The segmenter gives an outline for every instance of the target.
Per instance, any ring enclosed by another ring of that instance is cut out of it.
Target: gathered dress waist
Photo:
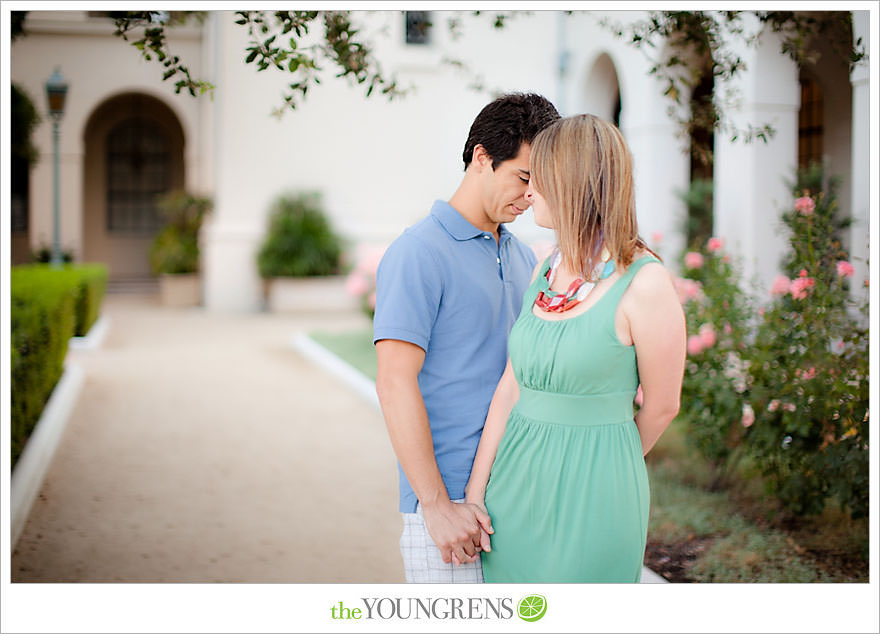
[[[586,395],[552,392],[532,389],[519,385],[519,399],[513,409],[526,418],[539,421],[569,426],[593,426],[632,422],[634,411],[633,405],[634,391],[629,391]]]

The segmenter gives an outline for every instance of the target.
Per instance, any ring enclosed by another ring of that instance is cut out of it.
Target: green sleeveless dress
[[[649,485],[639,434],[633,419],[633,402],[639,382],[634,346],[624,346],[617,337],[614,322],[617,305],[634,276],[643,265],[658,259],[646,255],[635,262],[585,313],[559,321],[548,321],[533,314],[532,307],[539,292],[548,290],[549,257],[525,294],[522,311],[509,336],[509,354],[521,394],[508,419],[490,476],[485,502],[494,527],[491,552],[482,553],[483,579],[488,582],[639,582],[646,543],[649,509]]]

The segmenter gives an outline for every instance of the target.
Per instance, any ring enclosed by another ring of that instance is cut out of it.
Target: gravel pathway
[[[288,342],[296,332],[346,330],[368,326],[360,314],[274,314],[216,315],[200,309],[169,309],[158,306],[155,296],[110,295],[105,298],[104,313],[111,323],[101,348],[69,351],[68,360],[84,368],[86,380],[39,496],[12,556],[11,574],[13,582],[128,582],[395,583],[404,581],[398,546],[400,518],[397,512],[396,464],[380,412],[339,380],[295,351]]]

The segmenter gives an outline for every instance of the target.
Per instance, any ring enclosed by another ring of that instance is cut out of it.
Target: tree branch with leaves
[[[646,18],[623,25],[604,17],[599,23],[636,48],[646,51],[651,61],[649,73],[657,78],[663,87],[663,93],[671,101],[668,112],[682,132],[692,136],[695,130],[711,132],[718,130],[730,134],[732,140],[742,139],[747,142],[757,139],[767,142],[776,132],[769,123],[750,123],[743,129],[733,125],[725,114],[735,107],[737,96],[732,90],[713,90],[711,100],[696,104],[684,104],[697,86],[708,76],[713,80],[729,80],[747,70],[746,64],[730,45],[735,41],[742,40],[749,46],[755,46],[761,33],[767,28],[781,36],[780,52],[789,57],[802,67],[816,62],[818,58],[817,41],[829,42],[833,56],[847,62],[850,70],[867,59],[866,49],[861,39],[852,42],[852,13],[836,11],[795,12],[791,11],[650,11]],[[757,28],[751,30],[744,19],[746,13],[756,17]],[[696,150],[712,154],[711,147]]]
[[[132,37],[136,38],[131,41],[132,46],[138,49],[146,61],[156,60],[164,66],[163,81],[179,76],[175,84],[175,93],[179,94],[183,89],[193,96],[213,91],[214,86],[206,81],[193,79],[187,66],[182,63],[180,57],[171,53],[166,34],[166,27],[184,23],[190,19],[204,20],[204,12],[177,12],[171,13],[156,11],[127,11],[125,12],[109,12],[109,17],[113,18],[116,29],[115,35],[127,41]]]
[[[359,84],[367,84],[366,97],[371,96],[375,90],[391,99],[405,95],[409,90],[401,88],[395,78],[386,76],[367,42],[360,38],[360,31],[352,23],[348,12],[288,11],[277,11],[269,13],[262,11],[238,11],[236,23],[248,29],[249,41],[245,63],[256,65],[258,73],[272,67],[293,74],[295,79],[282,96],[283,106],[273,112],[279,116],[287,109],[294,110],[306,96],[310,87],[321,83],[320,73],[327,62],[335,67],[337,78],[347,77]],[[317,22],[323,27],[323,34],[313,44],[301,45]]]
[[[397,79],[386,74],[361,30],[354,25],[350,11],[237,11],[235,24],[247,30],[248,38],[244,61],[255,66],[258,73],[272,68],[293,75],[281,97],[282,104],[272,112],[277,116],[300,105],[312,87],[321,84],[322,72],[328,67],[334,69],[336,78],[347,78],[354,83],[366,86],[365,97],[378,93],[391,100],[408,94],[414,87],[401,87]],[[194,96],[213,91],[214,86],[206,81],[193,78],[188,68],[171,51],[166,34],[167,28],[181,25],[191,19],[204,19],[206,12],[127,11],[107,13],[115,22],[116,34],[136,47],[146,61],[159,61],[165,68],[163,81],[176,77],[175,92],[185,91]],[[475,75],[463,60],[444,58],[442,62],[471,77],[470,87],[479,91],[485,90],[485,81]],[[493,29],[501,29],[518,13],[512,12],[487,13],[473,10],[472,16],[488,15]],[[447,19],[447,25],[453,40],[461,36],[462,16],[457,13]],[[420,26],[426,30],[434,26],[429,20]]]
[[[347,77],[357,84],[365,84],[368,98],[375,90],[391,99],[404,95],[408,90],[400,87],[396,79],[385,74],[371,47],[351,21],[348,11],[237,11],[235,23],[247,29],[249,42],[245,50],[245,63],[254,65],[259,73],[272,68],[295,76],[282,95],[282,105],[272,112],[279,117],[286,109],[295,110],[306,96],[310,88],[321,83],[320,75],[326,64],[335,68],[337,78]],[[179,25],[194,17],[203,20],[204,12],[177,12],[173,14],[156,11],[129,12],[111,12],[116,28],[115,34],[133,45],[147,61],[158,60],[165,68],[163,81],[177,76],[175,92],[187,91],[192,96],[213,91],[214,86],[206,81],[193,78],[188,68],[170,50],[165,28]],[[318,37],[309,37],[320,29]]]

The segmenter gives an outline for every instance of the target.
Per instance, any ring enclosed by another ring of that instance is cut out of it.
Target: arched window
[[[155,233],[162,226],[156,203],[157,197],[171,189],[171,156],[169,139],[163,128],[154,121],[146,117],[136,116],[121,121],[108,133],[106,141],[107,197],[107,230],[116,234],[149,235]]]
[[[590,113],[613,123],[619,127],[622,108],[621,93],[616,68],[610,56],[606,53],[601,53],[590,68],[583,85],[583,99],[580,111]]]
[[[798,149],[798,165],[803,168],[814,162],[818,163],[822,162],[824,128],[823,123],[824,112],[822,94],[818,83],[802,75],[800,82],[801,92],[801,104],[799,114]]]
[[[612,114],[612,121],[619,129],[620,125],[620,117],[622,108],[622,104],[619,90],[618,89]]]

